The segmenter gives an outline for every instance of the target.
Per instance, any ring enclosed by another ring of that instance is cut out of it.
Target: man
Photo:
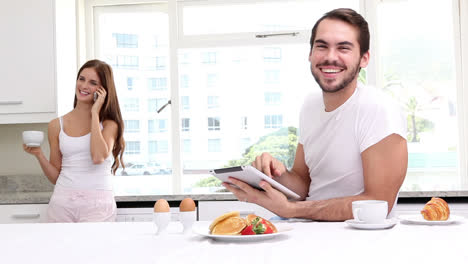
[[[231,183],[240,188],[233,187],[226,183],[222,184],[241,201],[248,201],[260,205],[282,217],[294,217],[330,221],[341,221],[353,218],[351,202],[358,200],[386,200],[391,211],[396,201],[399,189],[406,175],[407,164],[406,121],[396,105],[375,89],[364,86],[357,81],[360,69],[367,66],[369,61],[369,32],[367,23],[362,16],[350,9],[337,9],[329,12],[317,21],[312,31],[309,59],[312,74],[322,90],[322,96],[308,96],[301,110],[300,119],[299,141],[293,166],[290,171],[279,161],[266,152],[258,156],[252,165],[300,195],[304,201],[290,201],[280,192],[264,181],[260,184],[264,191],[259,191],[236,179],[230,178]]]

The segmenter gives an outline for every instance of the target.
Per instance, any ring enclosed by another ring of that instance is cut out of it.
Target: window
[[[459,100],[457,99],[456,52],[454,16],[455,12],[451,1],[426,1],[413,0],[400,2],[384,1],[379,4],[376,11],[377,15],[379,54],[381,67],[378,73],[378,79],[382,88],[402,104],[406,112],[408,123],[408,131],[407,135],[409,156],[407,176],[401,190],[406,191],[458,190],[465,189],[461,184],[467,181],[460,176],[466,174],[461,172],[459,158],[460,149],[459,134],[460,117],[456,111]],[[424,11],[415,18],[414,13],[421,9],[424,4]],[[394,13],[398,10],[398,20],[394,19]]]
[[[157,119],[155,120],[148,120],[148,133],[164,133],[168,131],[168,120],[166,119]],[[157,128],[156,126],[157,124]]]
[[[217,56],[216,52],[202,52],[201,56],[202,58],[202,63],[205,64],[216,64],[216,60]]]
[[[266,71],[265,72],[265,84],[278,84],[280,81],[280,71],[278,70],[268,70]]]
[[[150,91],[162,91],[167,90],[167,78],[165,77],[161,77],[163,78],[149,78],[148,81],[148,87]]]
[[[280,140],[281,149],[295,149],[295,141],[288,142],[288,134],[297,136],[298,116],[302,101],[297,99],[320,90],[310,73],[308,60],[310,31],[314,22],[327,11],[339,7],[348,7],[361,11],[376,34],[371,33],[371,62],[360,79],[389,93],[405,107],[408,120],[408,140],[409,160],[407,176],[401,191],[468,190],[468,166],[466,161],[468,145],[466,128],[468,105],[463,91],[468,90],[468,76],[466,51],[468,30],[466,5],[464,1],[422,0],[393,1],[349,0],[233,1],[174,1],[175,10],[162,1],[142,1],[127,0],[125,5],[113,5],[111,1],[91,0],[85,2],[86,21],[93,21],[93,25],[87,25],[87,57],[103,59],[112,65],[118,89],[123,89],[119,99],[125,120],[139,120],[144,123],[155,118],[167,121],[167,131],[156,135],[159,125],[148,122],[148,132],[141,126],[137,141],[134,133],[126,133],[127,150],[126,162],[148,162],[152,160],[170,167],[174,164],[183,170],[154,181],[158,194],[190,193],[199,188],[197,183],[210,175],[203,171],[244,161],[259,154],[256,146],[266,147],[260,151],[270,152],[278,157],[295,155],[280,153],[269,141],[273,138]],[[154,153],[149,155],[150,141],[167,140],[168,153]],[[173,93],[179,96],[179,108],[167,107],[160,114],[155,113],[156,108],[165,104]],[[293,36],[256,38],[255,34],[300,32]],[[222,111],[206,109],[211,105],[209,95],[224,98],[218,104]],[[145,81],[152,78],[166,78],[166,90],[156,84],[146,85]],[[180,125],[180,131],[172,131],[172,116],[178,117],[176,128]],[[172,155],[173,141],[182,146]],[[148,68],[143,58],[155,58]],[[216,192],[216,188],[206,186],[203,192]],[[188,99],[190,111],[184,111],[183,106]],[[245,154],[248,137],[252,146]],[[220,133],[220,119],[226,120]],[[185,148],[185,142],[190,142],[190,152]],[[176,37],[169,43],[169,33]],[[142,89],[138,88],[139,80],[143,80]],[[289,160],[283,159],[284,163],[290,168]],[[170,47],[176,56],[170,56]]]
[[[139,99],[137,98],[125,98],[124,97],[122,106],[123,105],[122,110],[126,112],[138,112],[139,110]]]
[[[220,130],[220,118],[218,117],[209,117],[208,120],[208,129],[209,131]]]
[[[247,123],[248,118],[246,116],[242,116],[244,117],[241,117],[241,128],[242,130],[246,130],[248,127],[248,121]]]
[[[157,58],[156,56],[156,70],[165,70],[166,68],[166,57],[162,56],[158,56]]]
[[[185,132],[188,131],[190,131],[190,119],[188,118],[182,118],[181,121],[181,130]]]
[[[114,33],[113,36],[115,39],[117,48],[138,48],[138,36],[135,34],[124,34]]]
[[[130,133],[136,133],[140,132],[140,125],[139,120],[124,120],[125,130],[125,132]]]
[[[265,122],[264,127],[267,128],[281,128],[283,123],[283,120],[282,115],[265,115]]]
[[[127,77],[127,89],[128,91],[132,91],[134,88],[134,78],[130,77]]]
[[[188,96],[181,96],[181,103],[182,109],[186,110],[190,109],[190,103],[189,101],[190,97]]]
[[[184,153],[190,153],[191,151],[191,140],[189,139],[184,139],[183,141],[182,148]]]
[[[281,62],[281,48],[273,47],[268,47],[264,49],[263,57],[264,55],[264,62]]]
[[[211,74],[207,74],[206,79],[206,85],[209,89],[210,88],[216,87],[218,76],[217,74],[209,73]]]
[[[277,105],[276,106],[280,105],[281,101],[281,93],[277,92],[266,92],[264,97],[265,99],[265,105],[273,106]]]
[[[164,153],[168,153],[168,141],[164,140],[157,140],[155,141],[150,141],[148,142],[149,150],[149,154]]]
[[[221,152],[221,140],[219,139],[208,139],[208,152]]]
[[[138,141],[126,141],[125,155],[133,155],[140,154],[140,142]]]
[[[208,96],[207,101],[208,108],[210,109],[214,108],[218,108],[219,106],[219,96]]]
[[[180,81],[180,87],[183,88],[189,88],[189,76],[186,74],[182,75],[181,74]]]
[[[138,56],[131,56],[120,55],[116,56],[113,66],[117,68],[128,69],[138,69],[139,65],[139,60]]]

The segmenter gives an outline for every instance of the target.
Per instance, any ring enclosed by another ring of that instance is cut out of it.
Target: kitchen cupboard
[[[0,205],[0,224],[21,223],[40,223],[46,221],[46,215],[48,204],[19,204],[15,205]]]
[[[198,201],[198,221],[212,221],[217,217],[227,212],[234,211],[239,211],[242,218],[250,214],[255,214],[264,218],[268,219],[276,215],[275,214],[266,209],[255,204],[237,201]]]
[[[56,72],[55,35],[55,0],[16,0],[14,1],[1,1],[0,6],[0,35],[3,39],[0,43],[0,57],[3,61],[0,65],[0,124],[17,123],[39,123],[48,122],[57,116]]]

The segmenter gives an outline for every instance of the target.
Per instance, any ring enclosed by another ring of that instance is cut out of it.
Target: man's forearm
[[[353,218],[352,209],[352,202],[356,200],[375,199],[369,195],[361,194],[362,195],[351,196],[326,200],[312,201],[304,201],[292,202],[292,205],[288,211],[283,217],[293,218],[304,218],[316,220],[331,221],[342,221]]]

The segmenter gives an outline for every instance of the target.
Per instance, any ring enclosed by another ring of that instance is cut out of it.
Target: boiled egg
[[[170,207],[168,203],[165,199],[160,199],[155,203],[154,208],[154,212],[170,212]]]
[[[195,202],[190,198],[186,198],[182,200],[180,204],[179,209],[181,212],[194,211],[195,211]]]

